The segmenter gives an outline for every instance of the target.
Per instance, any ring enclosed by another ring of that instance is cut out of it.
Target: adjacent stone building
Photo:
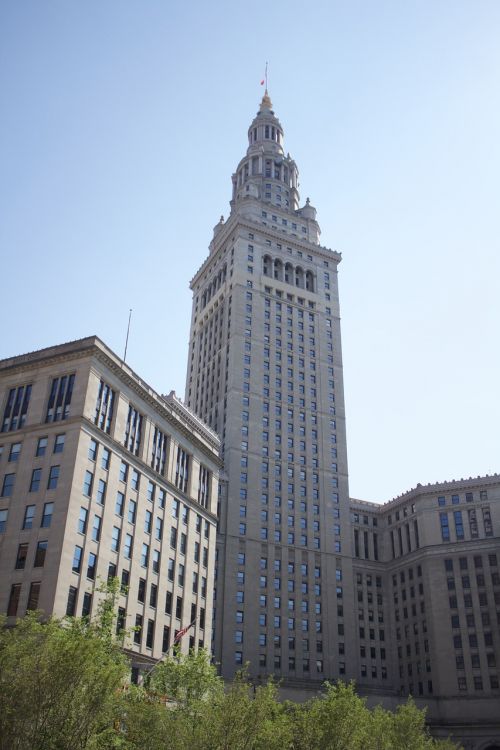
[[[0,587],[0,610],[12,619],[36,608],[55,615],[93,615],[99,598],[98,583],[117,576],[123,585],[118,604],[118,628],[137,628],[126,642],[134,662],[158,659],[172,644],[177,630],[194,623],[182,642],[182,648],[210,646],[219,465],[219,438],[173,394],[162,398],[95,336],[0,361]]]

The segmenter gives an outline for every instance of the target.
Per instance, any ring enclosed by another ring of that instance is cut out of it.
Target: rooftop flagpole
[[[131,319],[132,309],[129,309],[129,315],[127,331],[126,338],[124,354],[123,360],[125,363],[126,359],[127,351],[129,336],[130,327]]]

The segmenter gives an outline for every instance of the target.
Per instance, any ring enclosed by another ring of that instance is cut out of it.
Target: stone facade
[[[499,738],[500,590],[498,583],[500,480],[495,476],[418,488],[384,505],[349,500],[337,268],[342,256],[319,244],[320,231],[311,202],[300,205],[297,164],[283,148],[283,130],[266,93],[248,132],[248,150],[233,174],[230,217],[216,225],[208,256],[191,281],[193,302],[186,387],[186,403],[221,435],[224,473],[219,497],[213,651],[226,679],[248,661],[251,678],[258,683],[271,673],[281,680],[283,696],[295,699],[309,697],[327,679],[353,679],[372,705],[380,701],[393,708],[410,694],[427,709],[435,733],[451,734],[481,749]]]
[[[173,395],[159,396],[95,336],[0,362],[0,522],[0,611],[13,618],[37,608],[55,616],[93,614],[99,601],[99,582],[116,575],[123,583],[118,602],[120,628],[142,627],[125,641],[135,663],[158,659],[172,644],[177,631],[194,621],[188,635],[182,639],[182,648],[210,646],[218,485],[220,444],[216,435]]]

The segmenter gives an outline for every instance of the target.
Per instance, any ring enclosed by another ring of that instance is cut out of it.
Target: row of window
[[[32,383],[11,388],[8,393],[2,419],[1,432],[10,432],[22,428],[25,424],[32,391]],[[75,374],[58,377],[52,380],[48,398],[45,420],[46,423],[62,421],[68,418],[75,381]]]
[[[15,473],[9,473],[4,475],[0,497],[4,497],[7,498],[12,497],[14,490],[16,475]],[[47,480],[47,490],[55,490],[57,487],[60,474],[60,465],[50,467]],[[37,492],[40,487],[42,475],[42,468],[35,468],[32,472],[29,489],[29,492]]]

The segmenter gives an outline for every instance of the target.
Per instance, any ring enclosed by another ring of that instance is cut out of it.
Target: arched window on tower
[[[298,265],[295,269],[295,285],[300,288],[304,288],[304,273],[303,269],[299,266]]]
[[[287,262],[285,265],[284,278],[285,282],[288,283],[292,284],[293,282],[293,268],[292,264]]]
[[[306,275],[306,290],[313,292],[314,290],[314,277],[312,272],[307,270]]]
[[[263,259],[263,271],[264,275],[269,276],[271,276],[271,273],[272,261],[270,257],[271,256],[265,255]]]
[[[274,279],[282,281],[283,279],[283,265],[281,260],[277,258],[274,262]]]

